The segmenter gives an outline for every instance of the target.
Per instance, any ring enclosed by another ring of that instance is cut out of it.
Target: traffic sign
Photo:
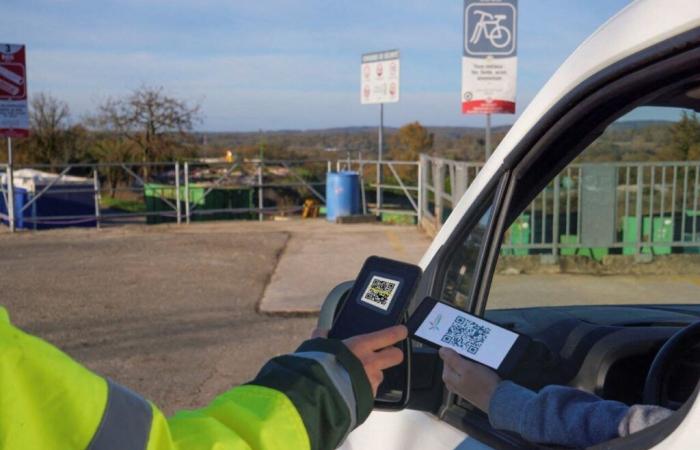
[[[462,82],[462,113],[470,114],[514,113],[517,70],[517,0],[501,0],[497,1],[477,0],[464,0],[464,30]]]
[[[29,121],[27,103],[27,87],[25,46],[16,44],[0,44],[0,136],[15,137],[25,137],[29,135]]]

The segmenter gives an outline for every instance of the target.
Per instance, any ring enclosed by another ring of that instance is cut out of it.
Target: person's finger
[[[311,336],[312,339],[321,337],[323,338],[327,338],[329,330],[328,329],[320,328],[315,328],[312,333]]]
[[[460,380],[460,375],[449,367],[445,366],[443,370],[442,379],[445,384],[451,387],[451,391],[457,385],[459,384]]]
[[[379,369],[381,370],[395,366],[401,363],[404,357],[403,352],[399,348],[395,347],[388,347],[374,354],[371,359],[371,363]]]
[[[392,345],[406,338],[409,330],[401,324],[381,330],[350,338],[350,340],[358,346],[360,350],[371,351],[375,351]]]
[[[444,347],[439,350],[439,356],[443,359],[445,365],[450,367],[456,370],[460,367],[460,362],[464,360],[460,355],[451,349]]]

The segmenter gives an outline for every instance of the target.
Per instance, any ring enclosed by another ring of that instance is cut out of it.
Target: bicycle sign
[[[465,42],[464,47],[465,55],[496,56],[514,56],[516,47],[516,26],[517,20],[515,7],[511,3],[483,2],[476,2],[468,5],[465,11]]]

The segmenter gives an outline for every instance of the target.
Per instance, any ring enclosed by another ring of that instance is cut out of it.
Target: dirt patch
[[[596,261],[590,258],[582,256],[561,256],[555,261],[545,261],[539,255],[519,256],[500,256],[497,266],[497,273],[504,275],[531,274],[578,274],[601,275],[695,275],[700,274],[700,255],[690,254],[681,254],[677,255],[659,255],[646,262],[636,260],[634,256],[622,255],[607,255],[600,261]]]

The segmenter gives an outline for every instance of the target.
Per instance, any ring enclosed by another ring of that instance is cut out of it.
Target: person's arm
[[[273,358],[250,383],[234,388],[219,396],[208,406],[194,411],[182,411],[167,419],[158,408],[139,395],[90,371],[53,346],[12,326],[4,309],[0,308],[0,423],[0,439],[6,448],[62,448],[100,450],[109,448],[158,450],[239,449],[334,449],[350,431],[365,420],[371,409],[373,396],[382,378],[382,370],[399,363],[403,356],[400,350],[390,346],[406,337],[406,328],[401,326],[341,341],[321,339],[307,341],[293,354]]]
[[[488,368],[468,361],[450,349],[441,349],[440,354],[446,364],[443,376],[447,387],[488,414],[490,423],[494,428],[514,432],[531,442],[576,447],[586,447],[635,432],[652,425],[668,417],[672,412],[661,407],[637,405],[630,407],[620,402],[604,400],[594,395],[578,389],[562,386],[549,386],[536,393],[509,381],[502,381],[495,372]]]

